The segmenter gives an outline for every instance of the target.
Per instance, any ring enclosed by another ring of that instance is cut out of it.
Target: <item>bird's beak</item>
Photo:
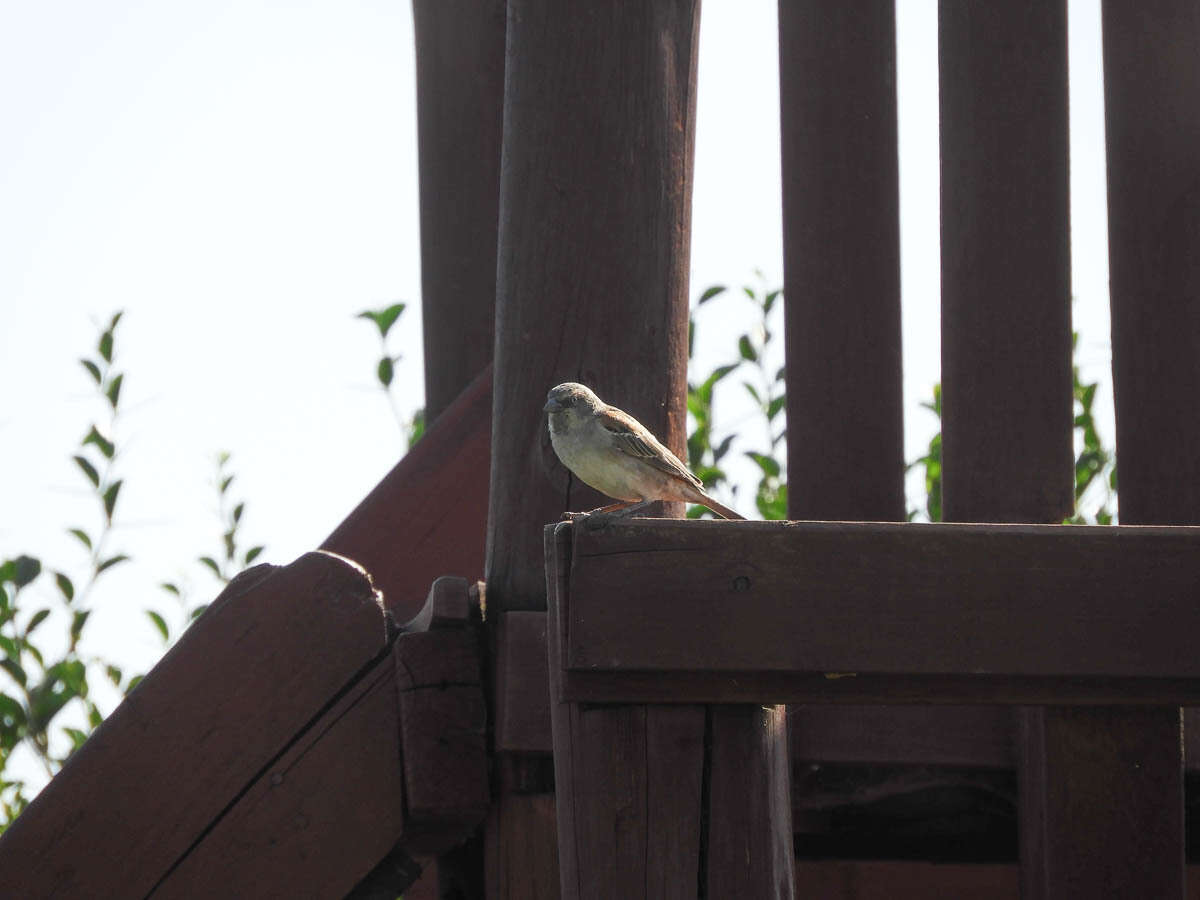
[[[555,398],[549,398],[543,408],[543,412],[551,413],[560,411],[563,407],[561,403]]]

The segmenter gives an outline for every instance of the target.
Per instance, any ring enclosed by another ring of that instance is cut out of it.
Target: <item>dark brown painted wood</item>
[[[1125,523],[1200,524],[1200,417],[1191,414],[1200,391],[1200,184],[1197,153],[1200,142],[1200,8],[1185,0],[1159,0],[1138,5],[1103,2],[1106,135],[1108,170],[1109,247],[1114,383],[1120,474],[1119,514]]]
[[[783,0],[779,5],[788,402],[788,514],[791,519],[901,521],[905,519],[901,344],[895,19],[893,0],[847,3],[830,0]],[[988,756],[990,745],[970,754],[966,745],[1009,725],[1010,715],[999,709],[840,708],[789,709],[790,736],[801,741],[804,751],[791,751],[798,765],[806,752],[825,762],[874,759],[933,763],[936,759]],[[992,720],[981,732],[981,718]]]
[[[486,367],[454,403],[322,544],[322,548],[354,560],[367,569],[397,622],[404,622],[422,611],[431,583],[448,572],[474,579],[482,573],[490,460],[492,372]]]
[[[580,381],[638,418],[669,446],[681,450],[684,443],[689,249],[698,10],[695,3],[576,4],[537,0],[509,2],[504,148],[501,187],[493,453],[487,575],[490,609],[545,609],[541,527],[565,510],[593,509],[605,500],[570,477],[553,454],[542,409],[548,389],[560,381]]]
[[[944,0],[939,4],[944,512],[946,521],[1059,522],[1073,511],[1069,215],[1069,176],[1066,1],[1019,0],[999,5],[981,0]]]
[[[1200,628],[1200,528],[811,523],[635,520],[611,522],[604,527],[574,526],[565,659],[570,670],[718,671],[731,670],[1142,678],[1200,678],[1200,661],[1191,638]]]
[[[550,716],[549,677],[547,663],[547,613],[532,611],[515,611],[500,615],[496,628],[495,745],[498,751],[550,754],[553,750]]]
[[[233,805],[148,896],[156,898],[287,896],[343,897],[384,857],[399,838],[405,825],[398,757],[395,690],[389,658],[383,657],[372,670],[249,784]]]
[[[837,0],[781,0],[779,7],[780,72],[788,430],[789,516],[796,519],[897,520],[904,519],[898,178],[894,3],[890,0],[848,3]]]
[[[505,0],[413,0],[413,15],[416,63],[422,283],[426,416],[429,423],[438,417],[468,385],[492,355],[504,76]]]
[[[442,576],[432,586],[425,611],[415,620],[427,629],[402,632],[392,647],[399,706],[399,722],[403,760],[405,811],[405,847],[414,854],[443,851],[466,840],[485,817],[490,803],[486,702],[482,683],[483,657],[466,579]]]
[[[595,707],[575,703],[551,702],[555,749],[555,772],[562,896],[568,898],[644,897],[693,898],[706,875],[702,837],[706,728],[705,708],[691,705],[666,706],[624,705]],[[561,579],[569,567],[570,525],[546,527],[547,571]],[[551,604],[548,627],[552,658],[564,638],[565,622],[556,618],[556,604]],[[563,670],[551,665],[550,675],[553,694]],[[745,860],[734,860],[730,878],[745,870]]]
[[[260,776],[297,746],[315,739],[308,727],[316,713],[336,699],[385,648],[384,618],[364,573],[326,554],[308,554],[286,567],[259,567],[237,578],[75,755],[0,839],[0,895],[15,897],[58,896],[147,896],[178,862],[186,861],[203,835],[220,824],[244,792],[264,787]],[[387,773],[364,768],[377,752],[387,755],[388,737],[355,757],[367,776],[381,779],[380,835],[400,809],[399,796],[386,792]],[[395,833],[356,872],[358,856],[326,861],[331,877],[345,877],[344,894],[390,849]],[[350,815],[332,822],[319,816],[294,824],[304,840],[320,839],[326,827],[372,841],[354,829],[361,821]],[[396,771],[393,741],[388,771]],[[395,704],[390,692],[381,710]]]
[[[795,897],[795,882],[786,711],[784,706],[743,705],[710,707],[708,713],[711,748],[708,816],[707,820],[708,840],[704,874],[709,898],[740,896],[770,898]]]

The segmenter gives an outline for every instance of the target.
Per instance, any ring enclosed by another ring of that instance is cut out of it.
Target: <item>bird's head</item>
[[[549,414],[551,426],[555,431],[565,431],[572,423],[584,417],[593,415],[605,405],[587,386],[578,383],[568,382],[557,385],[549,391],[543,411]]]

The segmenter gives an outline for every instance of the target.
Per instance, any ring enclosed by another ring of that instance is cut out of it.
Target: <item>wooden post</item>
[[[416,57],[425,386],[427,422],[432,422],[476,376],[492,355],[501,132],[504,79],[505,0],[413,0]]]
[[[570,477],[553,456],[541,408],[548,388],[561,381],[580,380],[639,418],[678,453],[684,447],[690,204],[695,110],[697,4],[659,0],[638,4],[569,4],[548,0],[516,0],[510,3],[498,269],[496,379],[487,575],[489,617],[546,607],[541,524],[557,520],[563,510],[599,506],[602,498]],[[598,708],[552,703],[561,885],[564,896],[694,896],[703,874],[700,846],[708,716],[702,706],[627,706]],[[530,896],[507,833],[530,818],[506,817],[503,795],[489,835],[491,889],[499,896]],[[752,779],[723,810],[730,810],[764,785]],[[523,845],[548,839],[538,831],[518,836]]]

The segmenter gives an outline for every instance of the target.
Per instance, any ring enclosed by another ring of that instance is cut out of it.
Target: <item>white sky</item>
[[[65,526],[95,527],[96,515],[69,456],[91,420],[102,413],[77,358],[92,349],[99,322],[121,308],[117,366],[127,373],[118,436],[125,484],[112,549],[127,551],[136,562],[115,569],[95,599],[91,646],[136,671],[151,665],[161,647],[142,609],[172,607],[156,583],[175,579],[190,586],[197,603],[215,590],[192,563],[197,552],[216,552],[220,532],[210,474],[217,451],[232,451],[236,495],[247,500],[244,538],[268,545],[266,561],[286,562],[318,543],[394,463],[402,448],[400,433],[372,379],[378,339],[354,314],[401,299],[412,304],[393,335],[405,411],[421,405],[420,288],[412,19],[409,3],[318,0],[306,4],[213,0],[3,3],[0,18],[0,558],[27,552],[71,573],[85,561]],[[713,283],[782,283],[775,2],[712,0],[703,9],[694,210],[692,295]],[[905,386],[908,458],[917,457],[936,425],[918,406],[939,375],[936,1],[898,0]],[[1108,382],[1107,273],[1098,0],[1071,0],[1075,314],[1087,373]],[[732,297],[700,320],[701,369],[726,361],[744,306]],[[740,386],[720,396],[730,426],[740,421]]]

